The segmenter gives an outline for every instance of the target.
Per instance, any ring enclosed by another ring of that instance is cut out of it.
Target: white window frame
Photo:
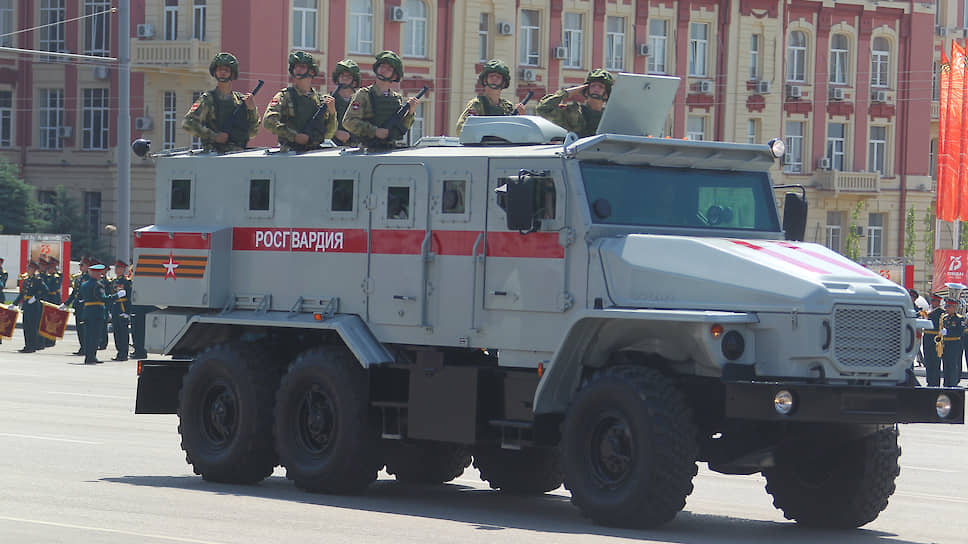
[[[761,57],[761,48],[763,40],[763,35],[753,33],[750,37],[750,72],[749,79],[758,81],[761,77],[762,71],[760,67]]]
[[[424,103],[422,102],[417,105],[414,111],[414,119],[405,139],[408,145],[413,146],[424,136],[425,121],[424,112]]]
[[[705,140],[706,124],[706,116],[699,116],[691,115],[687,117],[686,140],[701,141]]]
[[[760,142],[759,131],[759,120],[755,118],[747,119],[747,126],[746,143],[755,144]]]
[[[490,13],[482,12],[480,15],[478,30],[478,36],[479,62],[486,62],[490,57],[490,36],[491,20]]]
[[[807,64],[807,54],[809,43],[809,39],[806,32],[799,30],[795,30],[790,33],[787,49],[787,71],[786,80],[790,82],[806,82]],[[802,38],[802,43],[800,43],[800,38]]]
[[[162,121],[163,129],[163,140],[162,149],[166,150],[175,148],[178,131],[178,126],[177,93],[174,91],[165,91],[163,94],[163,117]]]
[[[839,253],[842,251],[843,231],[842,225],[844,212],[834,211],[832,212],[827,212],[827,223],[825,228],[826,232],[825,241],[825,246],[830,249]],[[832,218],[836,218],[836,223],[832,222]]]
[[[617,71],[625,70],[626,46],[626,17],[620,16],[606,16],[605,55],[604,66],[606,70]]]
[[[887,174],[887,155],[889,131],[887,126],[879,125],[870,125],[870,133],[868,157],[869,162],[868,171],[873,172],[879,172],[882,176]]]
[[[669,21],[664,19],[651,19],[649,22],[649,53],[647,69],[648,73],[655,74],[667,74],[667,69],[666,63],[667,59],[667,50],[669,31]]]
[[[879,257],[883,255],[883,236],[884,230],[885,214],[881,213],[870,213],[868,218],[867,235],[867,257]]]
[[[540,53],[541,27],[541,13],[537,10],[522,9],[520,18],[519,57],[519,64],[523,66],[538,66],[541,60]]]
[[[5,35],[0,38],[0,47],[14,47],[15,43],[15,36],[11,35],[15,29],[15,16],[13,6],[13,0],[0,0],[0,35]]]
[[[708,49],[709,27],[708,23],[690,23],[689,28],[688,75],[694,77],[706,77],[708,74]]]
[[[374,51],[374,25],[373,4],[372,0],[351,0],[349,8],[348,49],[350,53],[365,54],[372,54]]]
[[[65,0],[41,0],[40,5],[40,19],[39,24],[44,25],[39,31],[39,49],[43,51],[56,52],[66,52],[66,46],[65,35],[66,4]]]
[[[317,34],[318,4],[317,0],[293,0],[292,7],[292,25],[293,49],[312,50],[317,50]]]
[[[831,168],[840,171],[844,171],[846,164],[847,125],[844,123],[828,123],[827,128],[826,151],[826,157],[830,159]],[[835,127],[841,127],[841,135],[831,134]]]
[[[84,31],[84,54],[96,56],[110,56],[110,26],[111,22],[109,10],[112,8],[110,0],[84,0],[83,6],[85,18],[83,27]]]
[[[207,0],[193,0],[193,40],[206,41],[207,33],[207,23],[206,19],[207,15]]]
[[[583,64],[583,36],[584,14],[577,12],[564,12],[562,19],[562,43],[566,50],[566,56],[562,64],[563,68],[580,69]]]
[[[803,165],[805,134],[806,123],[802,121],[787,121],[784,132],[785,138],[786,150],[784,156],[784,173],[788,173],[799,174],[804,172]]]
[[[878,36],[872,40],[871,67],[871,85],[874,87],[888,87],[890,83],[890,43],[886,38]],[[885,49],[877,49],[879,41],[884,43]]]
[[[402,52],[405,57],[427,58],[428,14],[428,6],[421,0],[404,0],[403,6],[405,14],[402,31]]]
[[[82,127],[81,148],[87,150],[108,150],[109,142],[110,103],[109,88],[82,88]]]
[[[166,0],[164,8],[164,40],[169,41],[174,41],[178,39],[178,10],[179,12],[178,0]]]
[[[13,115],[14,110],[13,105],[14,97],[12,89],[0,89],[0,148],[8,148],[13,146],[13,126],[14,128]]]
[[[850,39],[846,34],[840,33],[831,34],[830,45],[829,82],[835,84],[840,84],[845,85],[849,82],[850,58]],[[839,44],[834,43],[841,40],[845,43]]]
[[[63,142],[60,136],[60,129],[64,123],[65,112],[64,108],[65,102],[64,89],[44,88],[40,90],[40,97],[38,111],[38,123],[39,148],[44,149],[63,149]]]

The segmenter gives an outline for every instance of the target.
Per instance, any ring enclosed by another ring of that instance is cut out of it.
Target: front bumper
[[[772,421],[868,423],[881,424],[906,423],[936,423],[963,424],[965,412],[965,388],[913,387],[886,387],[798,383],[727,381],[725,385],[725,414],[727,418]],[[774,396],[781,390],[789,391],[794,397],[794,409],[784,416],[774,409]],[[951,400],[951,410],[946,418],[939,417],[936,410],[936,403],[940,394],[945,394]]]

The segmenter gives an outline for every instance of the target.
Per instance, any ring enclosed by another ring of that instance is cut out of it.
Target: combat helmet
[[[334,84],[339,84],[338,80],[341,73],[346,72],[351,74],[353,78],[354,86],[358,88],[361,84],[361,76],[358,64],[353,59],[345,59],[338,62],[332,73],[332,80]]]
[[[609,72],[603,69],[594,69],[588,73],[585,80],[585,84],[589,84],[593,82],[601,82],[605,87],[605,96],[601,97],[595,96],[592,97],[598,99],[605,100],[610,94],[614,80],[614,76]],[[584,94],[588,97],[588,91],[586,87]]]
[[[311,78],[317,76],[319,72],[319,67],[317,61],[310,53],[303,51],[293,51],[288,58],[288,68],[290,75],[294,76],[293,70],[296,64],[306,64],[309,68],[307,74],[311,74]]]
[[[403,76],[403,64],[399,56],[394,51],[383,51],[375,56],[375,62],[372,67],[375,74],[379,65],[383,63],[389,64],[394,70],[395,77],[392,81],[397,82],[401,80]],[[377,77],[381,79],[379,75]]]
[[[495,73],[502,75],[504,83],[502,89],[508,88],[510,83],[510,71],[508,65],[503,61],[499,59],[490,59],[484,66],[479,76],[479,83],[485,87],[487,86],[486,81],[488,74]]]
[[[236,80],[239,76],[239,64],[237,58],[230,53],[224,52],[219,52],[213,59],[210,64],[209,71],[211,76],[215,77],[215,68],[221,65],[229,66],[231,72],[231,80]]]

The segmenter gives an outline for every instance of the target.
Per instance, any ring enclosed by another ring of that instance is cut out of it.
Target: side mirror
[[[793,241],[804,241],[806,225],[808,206],[806,199],[806,195],[799,195],[792,192],[785,193],[783,221],[783,228],[785,232],[785,239]]]
[[[535,197],[535,184],[531,176],[522,175],[495,189],[500,203],[503,199],[503,207],[506,213],[507,230],[514,230],[524,233],[536,231],[539,225],[536,220]]]

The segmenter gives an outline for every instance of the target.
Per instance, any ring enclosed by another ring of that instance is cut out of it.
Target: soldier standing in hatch
[[[402,138],[413,122],[415,109],[419,101],[415,96],[405,100],[403,95],[391,89],[392,84],[401,80],[404,74],[402,62],[397,54],[391,51],[384,51],[376,55],[375,62],[372,67],[377,79],[372,85],[358,90],[355,94],[349,108],[343,118],[343,126],[350,132],[359,138],[365,147],[387,148],[392,146],[394,141]],[[400,122],[405,130],[384,128],[385,124],[393,117],[398,109],[405,104],[409,104],[409,110]]]
[[[943,387],[956,387],[960,380],[963,353],[962,348],[962,337],[965,333],[966,325],[964,316],[956,313],[960,301],[952,298],[945,298],[945,314],[942,319],[940,333],[944,342],[944,352],[942,356],[943,368]]]
[[[182,126],[186,131],[202,140],[204,150],[221,153],[245,149],[249,140],[257,134],[259,125],[259,115],[252,93],[242,93],[232,90],[232,82],[239,77],[239,64],[235,56],[229,53],[222,52],[215,56],[210,64],[209,73],[218,81],[216,89],[202,93],[185,116]],[[240,115],[234,115],[238,110]]]
[[[318,148],[321,143],[334,135],[337,129],[335,100],[332,96],[318,92],[312,85],[313,78],[317,76],[319,71],[318,64],[312,55],[303,51],[295,51],[288,56],[289,72],[293,79],[293,85],[279,91],[270,102],[263,118],[263,126],[277,136],[281,151],[295,151],[299,152]]]
[[[941,380],[941,359],[938,355],[936,349],[936,341],[941,325],[942,318],[945,312],[941,305],[942,297],[936,293],[931,293],[929,297],[931,308],[927,313],[926,318],[932,321],[932,329],[923,331],[923,348],[926,384],[930,387],[936,387],[940,386]]]
[[[510,70],[504,61],[497,59],[492,59],[487,62],[479,75],[478,83],[483,87],[483,94],[471,99],[465,107],[457,122],[456,131],[459,136],[467,118],[471,116],[505,116],[517,114],[522,116],[526,112],[524,104],[519,103],[515,106],[508,100],[501,97],[501,91],[509,87],[510,81]]]
[[[594,69],[587,74],[584,84],[558,91],[542,98],[536,109],[537,114],[582,137],[595,135],[614,82],[614,75],[602,69]],[[573,99],[581,95],[586,99],[584,104],[573,102],[569,104],[563,104],[564,99]]]
[[[346,146],[359,146],[359,140],[344,128],[342,121],[355,93],[361,85],[361,76],[358,64],[350,58],[339,61],[332,73],[332,82],[338,86],[333,95],[335,101],[338,125],[332,140],[339,145]]]

